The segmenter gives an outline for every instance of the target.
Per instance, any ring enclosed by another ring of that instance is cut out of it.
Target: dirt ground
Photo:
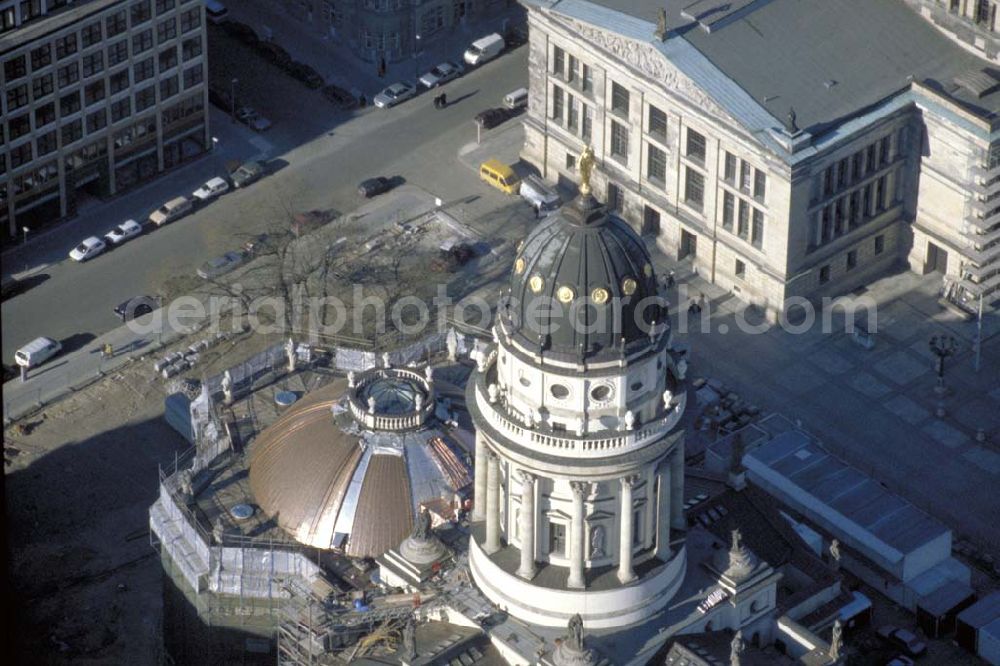
[[[17,663],[64,664],[157,664],[160,636],[161,596],[161,567],[158,554],[149,541],[148,510],[158,491],[158,464],[166,464],[189,445],[163,420],[163,402],[172,384],[153,375],[152,356],[129,366],[26,421],[31,434],[19,434],[12,426],[3,433],[13,607],[19,609],[14,630]],[[276,340],[254,335],[219,346],[189,373],[195,377],[212,374],[243,359]]]

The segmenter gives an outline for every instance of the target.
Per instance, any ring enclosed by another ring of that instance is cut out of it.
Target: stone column
[[[488,555],[497,552],[500,548],[500,478],[499,459],[495,453],[491,452],[487,455],[488,461],[486,511],[486,540],[484,549]]]
[[[630,582],[636,578],[632,564],[633,528],[633,487],[637,478],[633,475],[620,477],[621,492],[620,503],[619,566],[617,575],[620,582],[624,584]]]
[[[570,482],[573,498],[570,532],[570,572],[566,587],[580,589],[586,588],[583,572],[584,568],[584,500],[587,484],[580,482]]]
[[[486,512],[487,460],[488,448],[481,433],[477,433],[476,440],[474,471],[474,490],[472,520],[474,522],[485,520]]]
[[[657,492],[656,547],[656,556],[664,561],[670,558],[671,509],[672,505],[671,498],[671,467],[666,459],[661,464],[657,472],[658,487]]]
[[[521,485],[520,530],[521,555],[520,564],[517,575],[528,580],[532,579],[536,575],[535,557],[535,476],[525,471],[519,471],[518,476]]]
[[[670,514],[671,518],[670,522],[672,528],[682,530],[686,529],[686,524],[683,507],[684,473],[684,450],[682,439],[677,445],[671,457],[670,469],[671,479],[671,498],[670,502],[671,508]]]

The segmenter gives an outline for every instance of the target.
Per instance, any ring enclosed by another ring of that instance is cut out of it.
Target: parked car
[[[509,93],[504,96],[503,101],[504,107],[511,110],[528,107],[528,89],[523,87]]]
[[[223,22],[223,26],[227,32],[239,41],[252,46],[256,46],[260,41],[259,37],[251,26],[237,21],[229,21]]]
[[[880,637],[901,650],[907,655],[911,657],[918,657],[926,653],[927,648],[926,643],[912,632],[906,629],[900,628],[890,625],[884,625],[878,629],[877,633]]]
[[[200,201],[205,202],[210,200],[228,191],[229,187],[229,183],[224,179],[220,177],[215,177],[208,181],[194,192],[192,196]]]
[[[185,215],[191,211],[193,206],[191,201],[185,197],[178,197],[169,201],[152,213],[149,218],[149,221],[158,227],[171,222]]]
[[[232,181],[234,188],[238,188],[245,187],[260,178],[264,173],[265,169],[262,163],[255,161],[248,161],[240,166],[230,173],[230,178]]]
[[[247,258],[245,254],[241,252],[232,251],[210,260],[201,266],[197,272],[198,276],[204,279],[212,279],[220,276],[232,271],[244,263]]]
[[[359,102],[351,93],[335,85],[331,84],[323,87],[321,92],[328,100],[342,108],[352,108]]]
[[[562,202],[558,191],[534,175],[528,175],[521,183],[519,189],[519,195],[535,208],[537,217],[545,217],[551,212],[559,208]]]
[[[500,107],[486,109],[475,116],[475,120],[478,125],[484,129],[491,129],[499,125],[515,115],[516,110]]]
[[[519,192],[520,186],[520,180],[512,168],[496,159],[489,159],[482,163],[479,171],[481,179],[496,188],[507,194],[515,194]]]
[[[464,54],[464,61],[468,64],[474,66],[480,65],[494,58],[500,54],[505,46],[504,40],[498,33],[494,33],[485,37],[478,39],[471,44]]]
[[[374,99],[375,106],[382,108],[389,108],[398,104],[412,97],[416,94],[416,90],[414,86],[404,82],[399,82],[389,86],[376,95]]]
[[[78,262],[82,262],[90,259],[102,253],[106,248],[106,243],[102,240],[94,236],[87,238],[83,241],[68,254],[70,258]]]
[[[236,115],[239,120],[255,131],[262,132],[270,128],[272,123],[268,119],[261,115],[251,107],[245,106],[236,110]]]
[[[59,342],[47,337],[39,337],[16,351],[15,354],[15,362],[20,366],[30,368],[39,365],[60,352],[62,347]]]
[[[113,245],[118,245],[141,234],[143,230],[141,225],[134,220],[129,219],[105,234],[104,238]]]
[[[310,89],[320,89],[325,83],[323,78],[315,69],[308,65],[300,62],[294,61],[287,68],[288,73],[294,78],[302,82]]]
[[[387,178],[381,176],[367,179],[361,182],[358,187],[358,193],[365,198],[369,198],[385,192],[390,189],[391,183]]]
[[[258,44],[258,49],[263,57],[270,62],[282,68],[287,68],[293,61],[289,53],[281,46],[272,42],[263,41]]]
[[[146,315],[155,310],[160,308],[160,301],[154,297],[146,295],[142,295],[128,299],[114,307],[114,313],[124,322]]]
[[[419,78],[419,82],[427,88],[432,88],[448,82],[460,76],[463,71],[462,67],[455,63],[450,61],[446,61],[437,65]]]

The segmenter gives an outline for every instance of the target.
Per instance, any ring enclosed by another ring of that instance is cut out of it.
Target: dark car
[[[323,87],[321,92],[329,101],[342,108],[351,108],[357,105],[358,101],[351,93],[335,85],[331,84]]]
[[[387,178],[379,176],[362,181],[358,187],[358,193],[365,198],[369,198],[385,192],[390,188],[390,182]]]
[[[302,82],[310,89],[320,89],[325,83],[323,78],[315,69],[308,65],[300,62],[292,62],[287,68],[288,73],[294,78]]]
[[[119,316],[123,322],[126,322],[145,315],[160,307],[159,299],[146,295],[131,298],[117,305],[114,309],[115,314]]]
[[[234,187],[239,188],[245,187],[260,178],[264,173],[265,169],[262,163],[255,161],[250,161],[241,165],[230,173],[229,175]]]
[[[272,42],[259,42],[258,49],[263,57],[270,62],[282,68],[287,68],[292,64],[293,60],[289,53],[281,46]]]
[[[926,653],[927,647],[925,642],[912,632],[906,629],[900,628],[890,625],[885,625],[878,629],[877,634],[882,638],[911,657],[919,657]]]
[[[516,113],[514,110],[500,107],[485,110],[476,115],[475,120],[483,129],[492,129],[510,118]]]

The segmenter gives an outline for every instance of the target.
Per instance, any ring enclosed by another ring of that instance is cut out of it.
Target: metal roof
[[[959,621],[970,626],[977,627],[982,627],[996,621],[1000,621],[1000,590],[996,590],[978,601],[961,612],[957,617]]]
[[[796,112],[798,125],[816,136],[883,100],[909,88],[911,81],[923,82],[979,116],[992,117],[1000,110],[1000,91],[995,89],[979,98],[976,93],[955,84],[954,79],[972,71],[980,71],[990,64],[951,41],[899,0],[778,0],[728,3],[736,10],[711,26],[711,33],[696,20],[683,16],[687,4],[655,0],[561,0],[553,3],[537,2],[540,6],[599,25],[609,30],[635,38],[636,19],[645,22],[642,39],[655,43],[653,34],[660,8],[666,7],[669,33],[660,50],[666,53],[674,41],[690,44],[711,63],[713,72],[689,71],[685,66],[693,59],[670,60],[739,120],[759,118],[759,111],[766,108],[778,127],[792,106]],[[756,105],[731,93],[720,98],[728,80],[738,85]],[[754,132],[763,128],[759,124],[746,126]]]
[[[904,555],[937,538],[948,531],[945,526],[897,495],[891,493],[869,477],[829,453],[800,432],[790,431],[776,436],[772,441],[747,454],[748,458],[768,467],[803,492],[812,496],[841,515],[844,519],[853,523]]]

